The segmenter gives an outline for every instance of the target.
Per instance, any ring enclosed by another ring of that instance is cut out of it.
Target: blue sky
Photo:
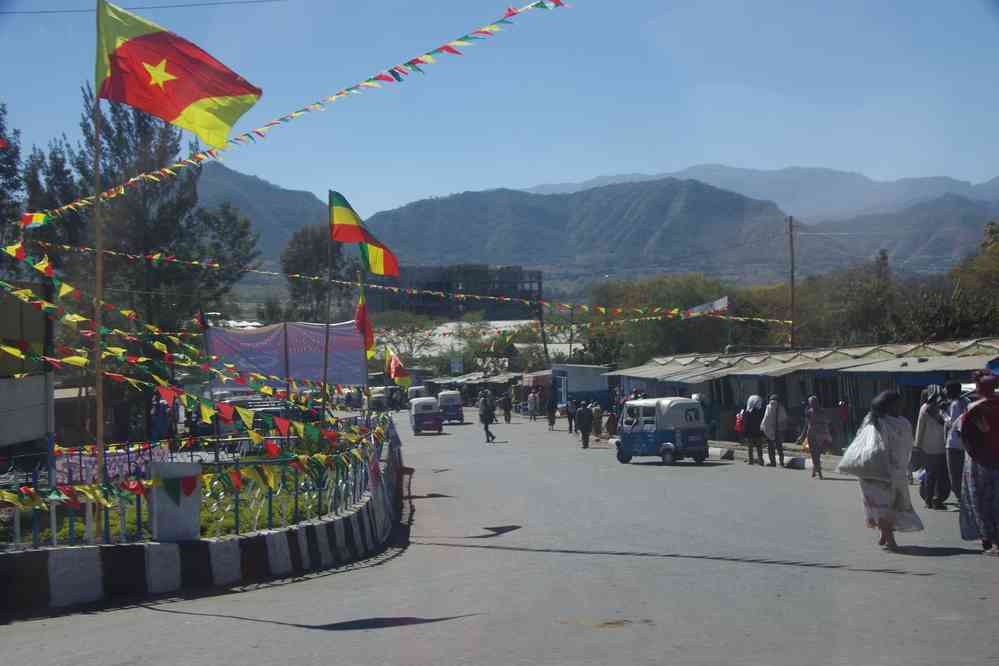
[[[228,152],[225,164],[285,187],[324,193],[330,186],[343,192],[363,216],[426,196],[505,186],[518,187],[626,172],[661,172],[709,161],[754,168],[806,165],[857,171],[876,178],[946,175],[978,182],[999,175],[999,133],[996,128],[999,13],[996,1],[800,0],[574,0],[572,9],[529,13],[495,38],[427,67],[427,75],[334,104],[330,109],[275,129],[266,141]],[[277,4],[188,9],[148,9],[139,13],[194,41],[265,91],[261,101],[238,127],[257,126],[500,17],[506,0],[290,0]],[[44,143],[63,132],[75,137],[80,109],[79,85],[93,76],[94,22],[92,13],[51,16],[0,16],[0,95],[27,145]],[[91,0],[0,0],[0,11],[92,7]],[[132,0],[121,5],[165,4],[171,0]]]

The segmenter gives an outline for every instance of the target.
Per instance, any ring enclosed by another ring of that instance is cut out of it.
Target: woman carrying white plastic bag
[[[923,531],[923,525],[913,508],[909,493],[908,474],[913,444],[913,432],[911,422],[898,414],[900,394],[889,391],[880,394],[872,401],[870,410],[850,447],[845,453],[837,471],[859,477],[868,527],[880,529],[879,545],[889,550],[897,550],[894,531]]]

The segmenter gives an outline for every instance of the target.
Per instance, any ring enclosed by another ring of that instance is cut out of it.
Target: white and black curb
[[[46,610],[209,588],[224,588],[297,575],[347,564],[376,554],[384,548],[399,517],[394,512],[395,476],[400,470],[391,462],[383,464],[381,484],[345,513],[278,529],[243,535],[176,543],[147,542],[115,545],[46,548],[0,553],[0,616],[37,614]]]

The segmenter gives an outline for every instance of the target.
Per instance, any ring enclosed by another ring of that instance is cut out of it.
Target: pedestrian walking
[[[608,437],[612,438],[616,436],[618,419],[617,414],[612,408],[608,413],[605,427]]]
[[[973,459],[969,453],[964,463],[960,510],[960,529],[962,540],[980,540],[984,553],[999,556],[999,469],[982,464]],[[988,371],[983,371],[975,375],[978,398],[994,401],[997,377]],[[992,425],[978,418],[974,409],[968,416],[973,422],[979,432],[994,432]],[[981,406],[989,403],[976,403],[976,410]]]
[[[577,405],[575,400],[569,400],[566,407],[566,411],[568,426],[568,431],[570,435],[574,433],[575,413]]]
[[[503,413],[505,423],[510,425],[511,421],[512,405],[512,400],[508,392],[500,398],[499,405]]]
[[[805,414],[805,426],[797,441],[798,444],[806,443],[812,460],[812,478],[823,480],[821,457],[822,453],[832,446],[832,439],[831,426],[828,414],[819,404],[818,397],[813,395],[809,397]]]
[[[912,506],[909,494],[908,471],[913,445],[913,433],[911,423],[898,413],[902,396],[892,391],[886,391],[875,397],[854,442],[849,448],[867,446],[873,454],[867,457],[878,468],[876,477],[860,478],[867,526],[880,530],[879,545],[889,550],[897,550],[894,532],[922,531],[923,524]],[[844,458],[844,462],[850,454],[849,449]]]
[[[594,436],[598,438],[602,436],[603,430],[602,422],[603,416],[602,406],[596,402],[591,403],[591,408],[593,415],[593,424],[592,431]]]
[[[492,443],[495,439],[495,435],[491,432],[489,427],[494,418],[494,405],[484,390],[480,395],[478,402],[479,419],[483,426],[486,439],[486,443]]]
[[[749,450],[747,463],[751,465],[755,464],[754,451],[758,453],[760,466],[764,465],[762,449],[762,442],[764,437],[761,426],[765,411],[762,399],[759,395],[752,395],[748,398],[746,408],[743,417],[743,425],[745,437]]]
[[[947,460],[951,489],[960,503],[962,499],[962,493],[963,471],[965,459],[965,452],[959,431],[959,420],[966,410],[968,404],[966,399],[961,396],[961,386],[959,382],[953,381],[945,385],[946,396],[949,401],[944,419],[947,436],[946,444]]]
[[[776,467],[775,452],[779,455],[779,463],[782,468],[785,464],[783,445],[783,435],[788,422],[788,416],[784,407],[780,404],[778,395],[774,394],[770,396],[761,425],[764,435],[767,439],[768,445],[769,466]]]
[[[589,438],[591,433],[593,418],[593,413],[589,406],[585,402],[581,402],[576,414],[576,428],[580,435],[583,449],[589,448]]]
[[[554,431],[557,417],[557,401],[553,395],[546,400],[545,409],[546,416],[548,423],[548,427],[549,431]]]
[[[914,445],[923,455],[925,478],[921,486],[921,494],[927,509],[945,509],[944,503],[951,491],[946,454],[946,432],[943,415],[940,409],[942,398],[939,387],[931,385],[926,392],[927,397],[919,411],[917,422]]]
[[[527,404],[530,421],[536,421],[539,407],[539,396],[535,388],[528,394]]]

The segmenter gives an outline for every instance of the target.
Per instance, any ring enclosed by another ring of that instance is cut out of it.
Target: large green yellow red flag
[[[412,384],[412,378],[399,357],[391,348],[386,345],[385,352],[386,374],[398,385],[408,389]]]
[[[149,21],[103,0],[99,0],[96,75],[97,97],[127,104],[194,133],[204,142],[215,147],[222,147],[227,143],[230,129],[244,113],[259,100],[261,91],[191,42]]]
[[[337,192],[329,191],[329,202],[330,230],[332,240],[343,243],[359,243],[362,262],[367,272],[377,275],[399,277],[399,264],[394,254],[365,228],[360,218],[343,195]]]
[[[364,228],[361,219],[343,195],[338,192],[329,191],[329,200],[330,231],[332,240],[344,243],[358,243],[364,241]]]

